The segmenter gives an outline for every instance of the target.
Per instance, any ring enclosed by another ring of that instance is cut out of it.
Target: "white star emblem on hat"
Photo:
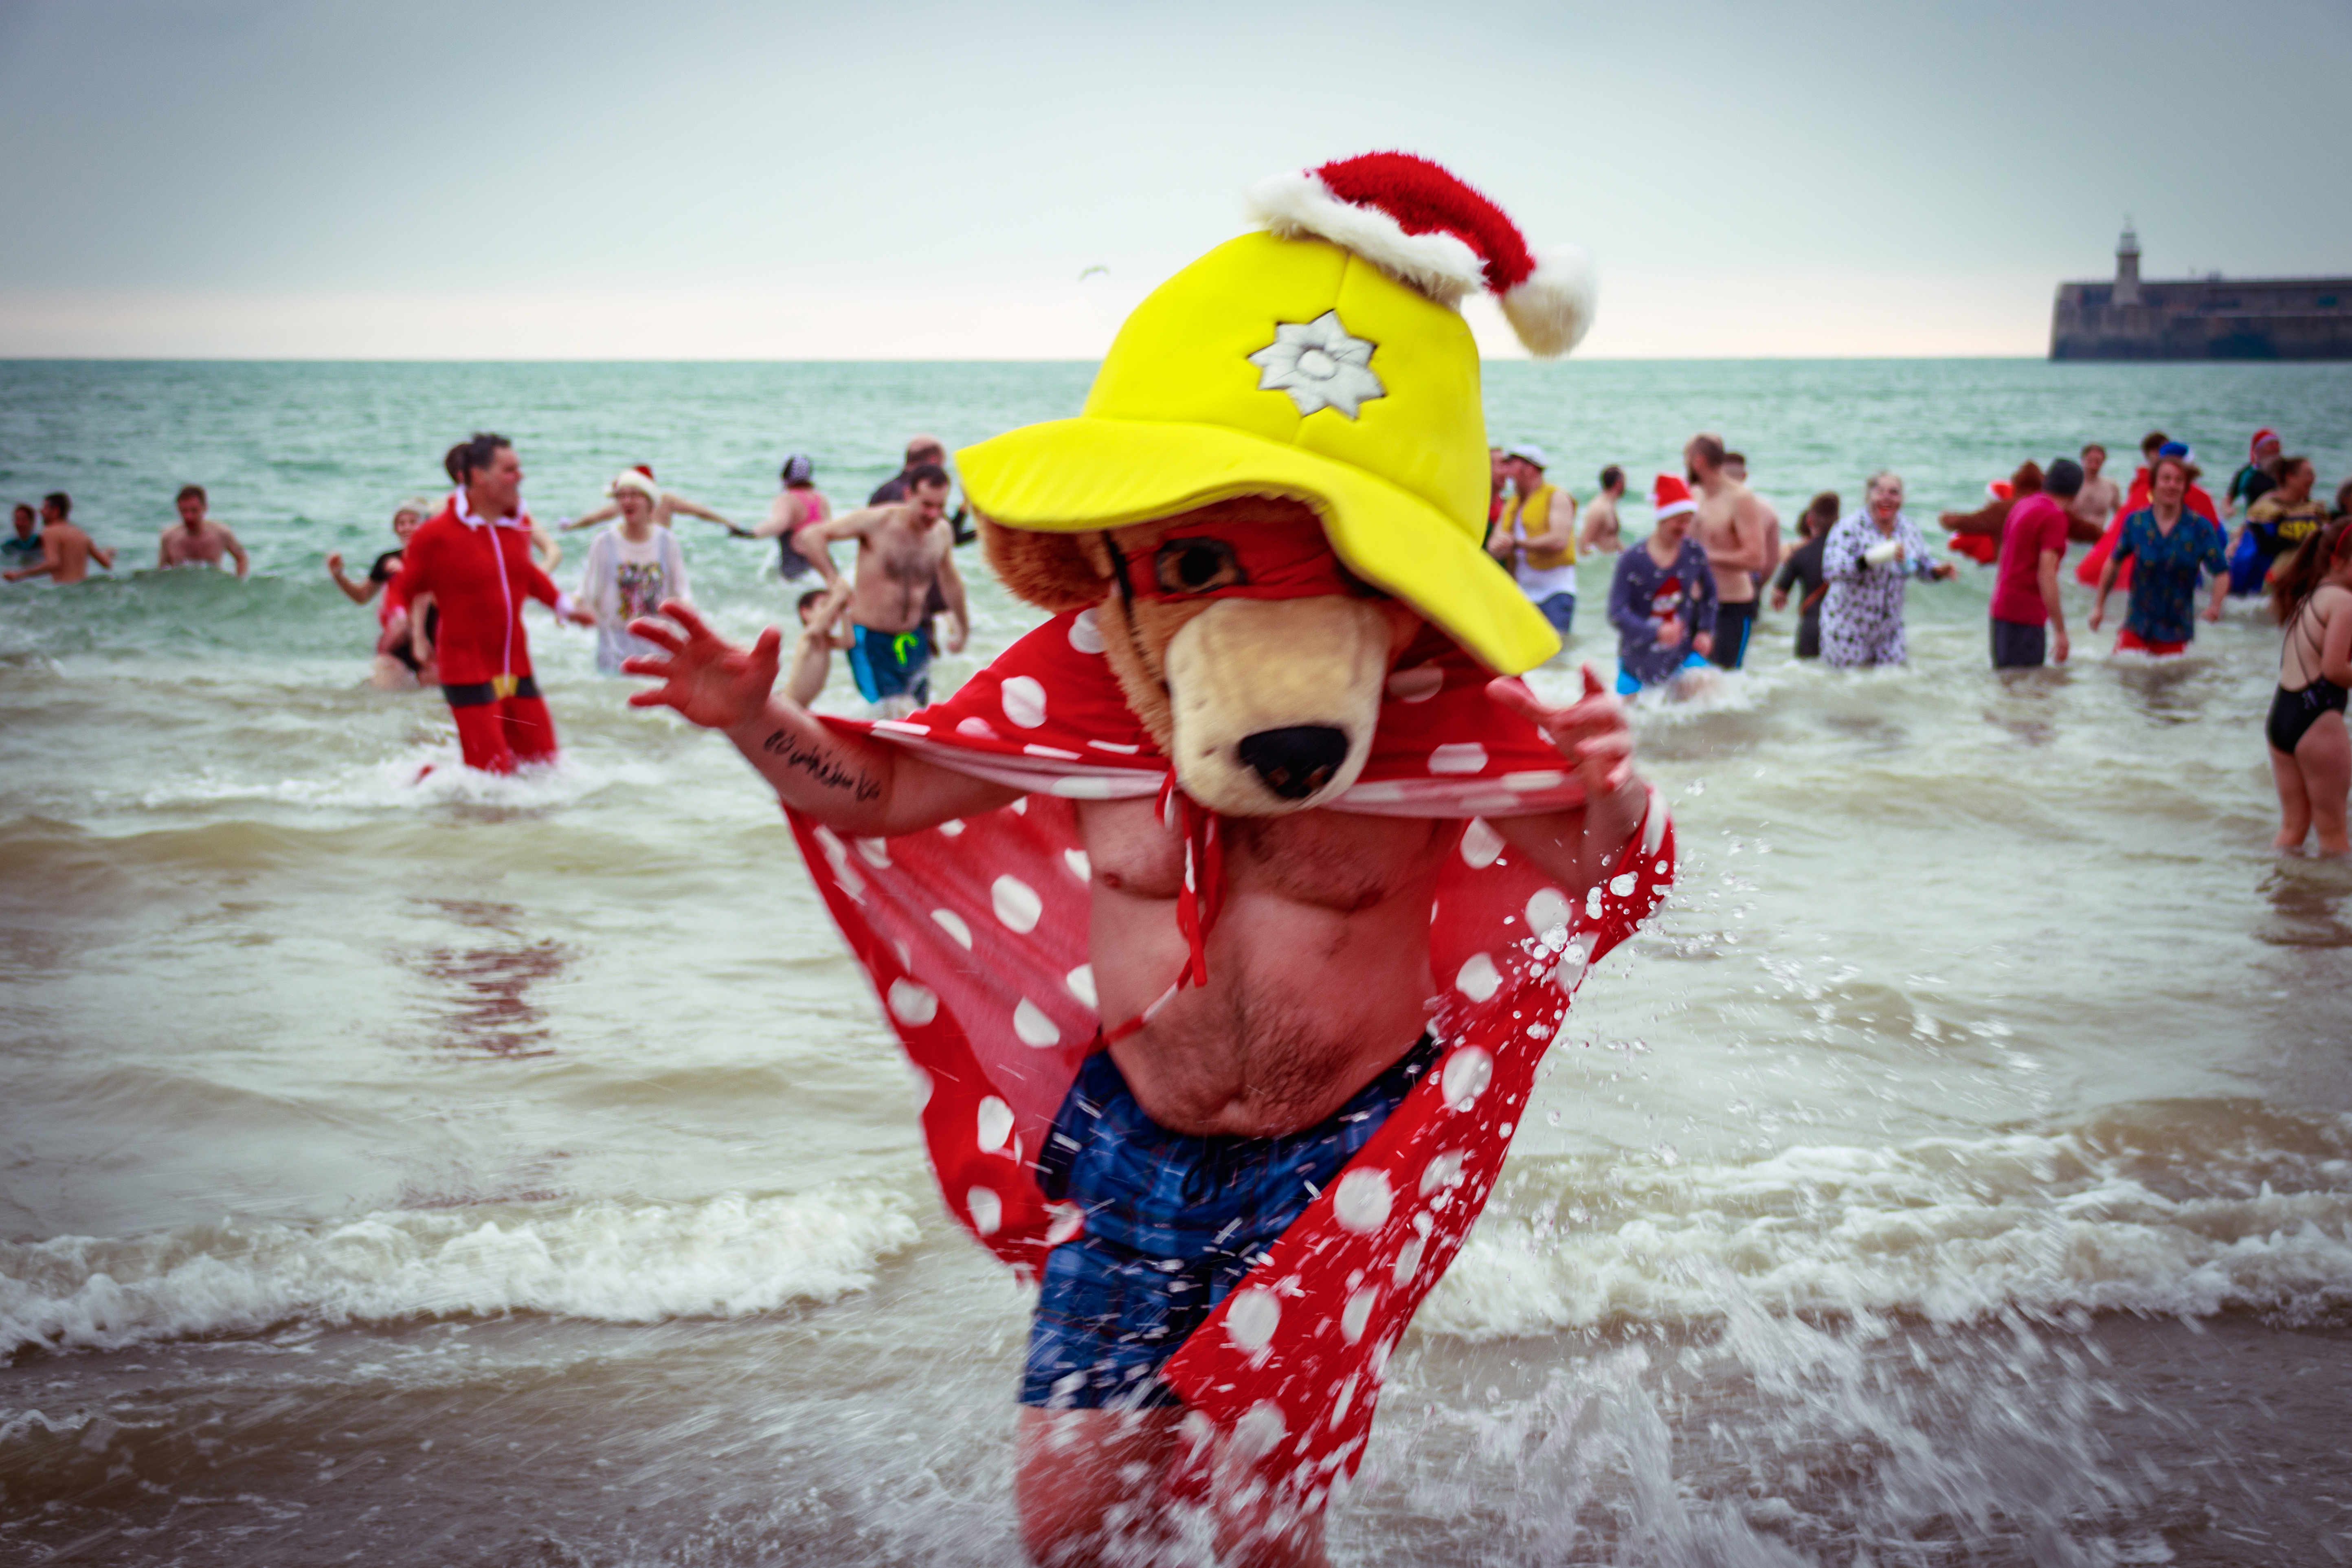
[[[1333,310],[1306,323],[1277,323],[1275,342],[1246,357],[1261,368],[1260,390],[1280,390],[1289,395],[1302,416],[1328,406],[1352,420],[1358,417],[1362,403],[1385,395],[1385,387],[1368,363],[1377,344],[1349,334]]]

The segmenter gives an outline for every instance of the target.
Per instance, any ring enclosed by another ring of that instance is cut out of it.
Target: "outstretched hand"
[[[1632,777],[1633,742],[1621,700],[1606,689],[1589,663],[1581,667],[1583,695],[1566,708],[1545,704],[1517,679],[1492,680],[1486,689],[1492,700],[1532,721],[1571,764],[1591,800],[1597,801],[1624,786]]]
[[[764,629],[751,648],[737,646],[717,636],[691,607],[673,599],[659,606],[665,620],[640,618],[630,623],[628,632],[665,650],[667,657],[639,656],[624,661],[624,672],[660,679],[660,686],[636,691],[627,700],[632,707],[670,706],[697,726],[724,730],[751,721],[765,710],[779,671],[781,634],[772,626]]]

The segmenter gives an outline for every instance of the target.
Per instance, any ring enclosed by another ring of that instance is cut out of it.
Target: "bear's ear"
[[[983,516],[977,521],[987,563],[1011,594],[1054,615],[1100,604],[1109,592],[1109,555],[1096,535],[1055,533],[1004,528]]]

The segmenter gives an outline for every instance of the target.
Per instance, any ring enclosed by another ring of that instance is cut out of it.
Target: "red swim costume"
[[[453,712],[466,765],[495,773],[511,773],[518,763],[552,760],[558,748],[551,720],[533,678],[521,612],[526,599],[536,599],[565,614],[570,600],[530,559],[528,514],[489,521],[471,514],[461,491],[410,538],[394,595],[404,605],[432,592],[438,610],[437,661],[443,693]]]

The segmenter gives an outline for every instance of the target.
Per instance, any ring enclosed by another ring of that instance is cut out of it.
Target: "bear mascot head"
[[[1225,243],[1160,286],[1126,321],[1077,417],[1022,427],[957,455],[991,565],[1013,594],[1051,613],[1090,609],[1127,700],[1191,799],[1215,814],[1256,816],[1313,809],[1349,790],[1363,769],[1396,657],[1431,625],[1496,674],[1516,675],[1558,652],[1558,637],[1485,550],[1489,487],[1477,349],[1457,305],[1472,290],[1492,290],[1524,342],[1538,354],[1563,353],[1582,336],[1593,310],[1590,273],[1575,252],[1538,261],[1502,211],[1433,163],[1393,152],[1344,160],[1262,184],[1251,195],[1264,229]]]

